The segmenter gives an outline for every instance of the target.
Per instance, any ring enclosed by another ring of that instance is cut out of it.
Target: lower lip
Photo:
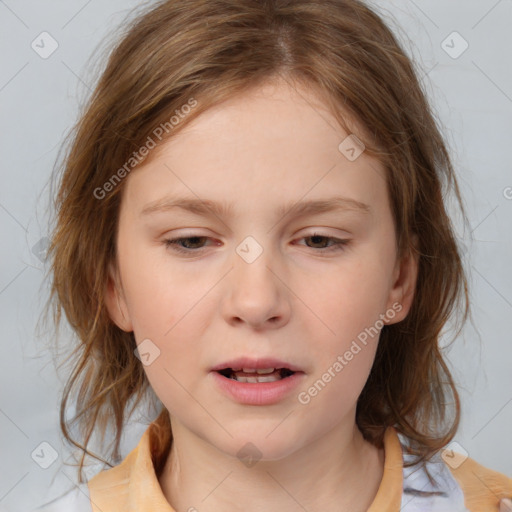
[[[241,404],[254,405],[269,405],[277,403],[287,396],[298,386],[305,374],[302,372],[296,372],[290,376],[274,382],[252,383],[239,382],[233,379],[225,377],[216,371],[212,372],[214,380],[221,390],[228,396]]]

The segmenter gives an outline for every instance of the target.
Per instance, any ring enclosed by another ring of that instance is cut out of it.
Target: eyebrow
[[[141,216],[157,213],[169,211],[175,208],[182,209],[200,215],[209,216],[214,215],[220,217],[232,216],[234,213],[234,205],[226,202],[218,202],[206,199],[182,198],[167,197],[148,204],[141,210]],[[295,202],[291,202],[285,205],[280,206],[276,211],[277,217],[282,217],[290,215],[295,216],[302,216],[327,212],[332,211],[352,211],[365,214],[371,213],[371,209],[369,205],[353,199],[339,196],[335,196],[326,199]]]

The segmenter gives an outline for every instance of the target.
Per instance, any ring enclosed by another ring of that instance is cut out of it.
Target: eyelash
[[[167,248],[169,248],[179,253],[191,255],[194,252],[198,253],[203,247],[192,249],[186,249],[178,245],[180,242],[193,239],[207,239],[210,237],[202,236],[191,236],[187,237],[183,237],[171,239],[165,239],[163,242]],[[325,235],[315,233],[311,235],[300,238],[302,239],[320,237],[333,242],[331,246],[326,248],[320,248],[317,250],[323,253],[328,253],[343,250],[349,244],[350,240],[336,238]]]

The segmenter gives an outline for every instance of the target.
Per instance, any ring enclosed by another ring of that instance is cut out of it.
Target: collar
[[[164,496],[157,477],[154,463],[164,447],[168,446],[169,434],[160,415],[146,430],[137,445],[118,466],[100,472],[87,483],[93,512],[175,512]],[[403,460],[402,449],[397,432],[393,427],[387,427],[384,437],[384,448],[385,456],[383,477],[376,495],[367,512],[400,512],[403,484]]]

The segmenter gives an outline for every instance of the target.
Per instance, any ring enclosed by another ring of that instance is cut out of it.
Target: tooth
[[[266,369],[258,369],[255,371],[259,374],[269,374],[274,372],[276,370],[273,368],[270,368]]]
[[[235,380],[239,382],[246,383],[259,383],[272,382],[277,381],[282,379],[281,375],[271,374],[262,375],[255,377],[247,377],[235,375]]]
[[[243,372],[246,373],[255,373],[256,371],[255,369],[249,368],[243,368]]]
[[[257,381],[260,383],[269,382],[275,382],[273,381],[281,380],[281,377],[280,376],[272,375],[264,375],[266,376],[261,376],[257,377]]]

